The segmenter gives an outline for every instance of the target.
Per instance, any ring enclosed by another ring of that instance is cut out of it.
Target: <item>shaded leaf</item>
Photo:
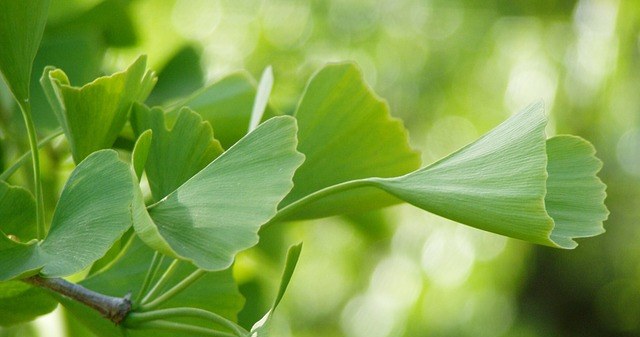
[[[252,327],[251,332],[251,337],[265,337],[269,336],[270,324],[273,313],[279,304],[285,292],[292,277],[302,249],[302,242],[289,248],[281,281],[277,295],[271,308],[263,318]]]
[[[607,219],[609,213],[603,202],[606,196],[605,191],[606,187],[595,174],[600,171],[602,164],[595,156],[595,150],[590,143],[579,137],[563,135],[554,137],[547,140],[547,154],[549,162],[547,168],[549,175],[547,182],[547,194],[545,198],[545,205],[549,214],[554,220],[556,224],[550,238],[559,245],[566,248],[572,248],[578,245],[571,239],[598,235],[604,232],[602,222]]]
[[[406,175],[394,178],[369,178],[349,181],[324,189],[282,209],[272,222],[288,218],[288,212],[297,213],[296,208],[307,209],[327,198],[339,198],[343,194],[356,190],[377,188],[420,208],[458,222],[484,230],[539,244],[562,248],[575,248],[573,238],[596,235],[602,232],[602,224],[608,213],[604,203],[604,186],[596,175],[601,163],[594,156],[594,151],[590,144],[578,138],[565,136],[553,138],[547,141],[544,132],[547,121],[541,104],[535,104],[515,115],[479,139],[445,158],[429,166]]]
[[[187,306],[211,311],[235,321],[237,314],[242,308],[244,300],[237,287],[233,278],[231,268],[222,271],[208,273],[185,290],[163,304],[160,308],[183,307]],[[95,275],[81,282],[84,287],[109,295],[121,297],[129,292],[137,294],[142,284],[154,252],[145,245],[137,238],[133,238],[133,242],[123,257],[114,264],[109,270]],[[72,300],[63,299],[61,303],[78,319],[97,336],[103,337],[122,336],[124,329],[117,327],[94,311]],[[157,330],[126,330],[126,336],[140,336],[173,337],[175,333]],[[190,273],[194,271],[195,267],[184,264],[177,271],[166,285],[167,289],[175,285]],[[181,322],[206,326],[211,323],[195,319],[185,319]],[[161,269],[166,269],[170,262],[166,261]]]
[[[146,71],[146,57],[142,56],[126,70],[106,77],[102,77],[80,88],[71,86],[66,75],[62,70],[51,67],[46,68],[40,81],[47,97],[69,142],[74,160],[80,162],[91,153],[97,150],[111,147],[126,122],[132,103],[136,101],[143,101],[149,94],[155,82],[154,72]]]
[[[9,281],[5,282],[0,282],[0,326],[7,326],[30,321],[37,317],[48,313],[54,310],[57,306],[57,302],[53,299],[43,290],[39,288],[31,286],[23,282],[17,281]]]
[[[146,104],[153,105],[159,104],[188,95],[201,88],[204,83],[204,75],[201,63],[201,53],[194,45],[187,45],[180,49],[163,67],[158,74],[158,82],[148,99]]]
[[[294,177],[294,188],[279,207],[284,207],[310,194],[330,186],[351,180],[372,177],[391,177],[401,175],[417,169],[420,165],[420,155],[409,147],[407,133],[400,121],[390,116],[388,106],[364,82],[361,73],[354,64],[335,64],[321,69],[309,82],[295,115],[299,125],[299,149],[306,157],[305,162],[296,173]],[[399,202],[374,189],[353,190],[350,195],[342,194],[339,199],[325,198],[320,202],[306,205],[289,214],[289,218],[312,218],[344,213],[346,203],[350,212],[369,210]]]
[[[131,119],[131,124],[136,135],[140,135],[144,130],[153,130],[153,136],[147,162],[145,167],[151,190],[155,200],[159,200],[175,190],[181,185],[222,153],[223,149],[214,137],[212,129],[208,122],[203,122],[201,116],[185,107],[181,110],[171,129],[167,129],[163,110],[159,108],[150,109],[142,104],[135,104],[132,110]]]
[[[19,241],[26,242],[36,237],[35,208],[35,201],[33,195],[28,191],[23,188],[9,185],[3,181],[0,181],[0,231],[8,235],[14,235]]]
[[[168,114],[167,119],[175,119],[183,106],[187,106],[201,115],[203,119],[210,123],[216,136],[224,148],[228,148],[244,136],[247,132],[247,125],[249,125],[256,89],[255,81],[246,73],[237,73],[226,77],[206,87],[180,102]],[[276,115],[273,110],[267,107],[263,120]]]
[[[33,274],[39,271],[44,277],[59,277],[71,275],[87,267],[104,255],[116,240],[132,225],[132,204],[134,200],[134,184],[131,170],[128,164],[118,159],[117,153],[112,150],[103,150],[92,154],[77,166],[66,183],[55,211],[49,233],[43,241],[39,242],[32,241],[26,244],[18,243],[0,234],[0,280],[7,280]]]
[[[22,104],[29,99],[29,86],[33,62],[35,58],[45,27],[50,0],[24,0],[20,1],[10,0],[0,0],[0,47],[0,71],[4,76],[10,89],[17,100]]]
[[[151,247],[168,255],[191,261],[200,268],[207,270],[220,270],[230,266],[237,252],[255,245],[258,241],[257,230],[276,213],[276,206],[292,187],[291,177],[304,158],[296,150],[296,123],[292,117],[284,116],[271,119],[246,136],[206,167],[173,192],[159,202],[149,207],[149,213],[153,221],[134,225],[141,238]]]

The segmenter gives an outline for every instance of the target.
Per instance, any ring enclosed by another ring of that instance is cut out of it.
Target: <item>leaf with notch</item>
[[[149,213],[154,222],[134,223],[135,228],[140,237],[153,248],[165,254],[192,262],[200,268],[211,271],[224,269],[230,266],[237,253],[256,244],[260,227],[276,214],[276,207],[292,186],[291,179],[296,169],[303,162],[303,156],[296,151],[296,122],[291,116],[274,117],[262,124],[161,201],[149,207]]]
[[[365,84],[361,73],[354,64],[334,64],[321,69],[310,81],[300,102],[295,115],[299,125],[299,149],[307,158],[294,177],[294,188],[278,208],[282,208],[313,193],[333,185],[356,179],[375,177],[393,177],[413,171],[420,166],[420,155],[409,146],[407,133],[400,121],[390,116],[388,106]],[[306,205],[288,214],[288,219],[314,218],[350,212],[370,210],[397,203],[398,200],[374,189],[360,189],[349,195],[341,194],[339,198],[327,197],[320,202]]]
[[[145,167],[151,190],[155,200],[159,200],[175,190],[195,174],[201,170],[224,151],[218,142],[214,137],[212,128],[208,122],[203,122],[201,116],[185,107],[181,110],[171,129],[167,129],[164,110],[157,108],[150,109],[142,104],[134,104],[131,116],[131,124],[137,136],[146,130],[153,130],[153,135],[147,161]]]
[[[47,97],[69,142],[74,160],[78,163],[94,151],[111,147],[127,121],[129,111],[133,102],[142,101],[148,96],[156,80],[152,71],[146,71],[146,56],[141,56],[126,70],[106,77],[102,77],[80,88],[71,86],[66,75],[62,70],[51,67],[46,68],[40,81]]]

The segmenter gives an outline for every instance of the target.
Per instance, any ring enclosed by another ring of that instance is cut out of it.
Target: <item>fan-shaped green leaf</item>
[[[32,67],[45,27],[50,0],[0,0],[0,71],[4,76],[10,89],[17,100],[22,104],[29,99],[29,87]]]
[[[9,281],[5,282],[0,282],[0,326],[7,326],[25,322],[32,320],[39,316],[46,314],[54,310],[57,306],[57,302],[52,298],[43,290],[19,281]]]
[[[152,138],[152,130],[146,130],[139,136],[134,146],[132,153],[132,165],[136,174],[138,180],[140,180],[146,164],[151,146]]]
[[[0,220],[0,231],[6,234],[15,236],[19,241],[26,242],[36,237],[35,211],[35,200],[30,192],[20,187],[11,186],[0,180]]]
[[[135,227],[141,238],[151,247],[168,255],[191,261],[204,270],[218,270],[228,268],[237,252],[255,245],[258,241],[257,230],[276,213],[276,206],[291,189],[293,173],[303,160],[303,156],[296,151],[296,122],[291,116],[275,117],[262,124],[254,131],[246,136],[206,167],[173,192],[156,204],[148,207],[153,223],[136,223]]]
[[[214,312],[235,322],[237,314],[242,308],[244,301],[233,278],[231,268],[222,271],[207,273],[199,280],[164,304],[159,308],[186,307],[194,307]],[[109,270],[95,275],[81,282],[83,286],[107,295],[120,297],[129,292],[136,294],[141,286],[154,252],[145,245],[137,238],[133,238],[131,245],[123,257],[114,264]],[[61,304],[99,337],[108,337],[123,336],[125,328],[115,326],[95,311],[75,301],[61,297]],[[158,330],[126,330],[126,336],[140,337],[152,335],[158,337],[173,337],[176,333]],[[166,288],[174,286],[196,268],[183,263],[167,284]],[[210,327],[210,322],[194,319],[182,319],[182,322]],[[165,261],[163,269],[167,268],[169,261]]]
[[[147,162],[145,167],[151,190],[155,200],[159,200],[175,190],[181,185],[222,153],[223,149],[214,137],[212,128],[208,122],[203,122],[200,116],[187,108],[182,109],[170,130],[166,126],[163,109],[157,108],[150,109],[143,105],[135,104],[132,110],[131,123],[135,133],[139,135],[144,131],[149,129],[153,131],[153,136]]]
[[[603,202],[606,196],[605,191],[606,187],[596,175],[603,165],[595,156],[595,150],[590,143],[581,138],[574,136],[563,135],[547,139],[547,148],[548,162],[547,169],[549,176],[547,182],[547,194],[545,198],[545,205],[548,213],[555,220],[555,226],[550,239],[564,248],[572,248],[578,245],[571,239],[598,235],[604,232],[602,222],[607,219],[609,213]]]
[[[102,77],[80,88],[71,86],[66,75],[62,70],[51,67],[46,68],[40,81],[47,97],[69,142],[74,160],[78,163],[94,151],[111,147],[127,120],[129,111],[133,102],[145,100],[155,83],[155,76],[152,71],[146,71],[146,57],[142,56],[126,70],[106,77]]]
[[[390,116],[388,106],[364,82],[361,72],[352,64],[337,64],[324,67],[311,79],[302,98],[295,115],[299,125],[299,149],[306,157],[305,162],[296,173],[294,177],[294,188],[281,204],[281,208],[324,188],[351,180],[372,177],[394,177],[417,169],[420,165],[420,155],[409,147],[407,133],[400,121]],[[353,190],[349,195],[341,193],[340,198],[327,197],[320,202],[307,205],[289,214],[289,218],[312,218],[344,213],[346,203],[350,212],[369,210],[397,203],[396,199],[388,196],[374,189]]]
[[[92,154],[77,166],[66,183],[55,211],[49,233],[42,242],[18,243],[0,234],[0,280],[7,280],[33,274],[39,271],[44,277],[57,277],[70,275],[85,268],[104,255],[114,242],[131,226],[133,214],[132,209],[135,198],[134,179],[129,165],[119,159],[116,152],[112,150],[102,150]]]
[[[541,104],[536,104],[515,115],[479,139],[445,158],[429,166],[403,176],[394,178],[369,178],[349,181],[323,189],[282,209],[272,222],[288,218],[288,213],[310,208],[328,198],[339,199],[346,193],[364,189],[380,189],[398,198],[425,210],[473,227],[539,244],[563,248],[572,248],[576,246],[573,238],[596,235],[602,232],[602,223],[609,213],[604,205],[604,186],[596,175],[601,163],[593,156],[594,150],[587,142],[575,137],[566,136],[556,137],[546,140],[544,131],[547,121]]]
[[[291,279],[301,252],[302,247],[302,243],[289,248],[281,281],[278,293],[271,308],[263,318],[252,327],[251,333],[251,337],[268,337],[270,334],[270,324],[272,315],[279,304],[286,290]]]

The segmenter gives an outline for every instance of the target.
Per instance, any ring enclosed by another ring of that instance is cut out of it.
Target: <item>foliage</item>
[[[0,212],[7,221],[0,224],[0,312],[11,312],[0,323],[7,326],[27,321],[54,309],[53,297],[97,336],[147,335],[151,331],[160,337],[192,333],[214,336],[267,336],[273,314],[283,296],[301,252],[301,245],[290,248],[278,294],[268,313],[248,331],[236,321],[244,302],[231,269],[238,253],[257,245],[261,228],[293,220],[361,213],[403,202],[467,225],[534,243],[561,248],[576,248],[575,238],[599,235],[609,212],[604,205],[605,187],[596,175],[602,166],[590,144],[578,136],[545,136],[547,121],[541,104],[530,105],[472,143],[421,169],[419,153],[409,146],[408,134],[400,120],[391,117],[388,107],[365,82],[358,67],[350,63],[329,64],[311,77],[294,114],[287,115],[268,105],[274,78],[269,68],[256,88],[253,80],[244,75],[232,75],[182,99],[166,88],[154,94],[155,73],[146,69],[146,57],[140,57],[124,71],[96,79],[81,87],[74,87],[64,70],[46,66],[39,83],[70,149],[56,151],[56,156],[71,156],[76,165],[57,198],[50,223],[46,225],[36,130],[31,117],[31,70],[45,24],[48,1],[29,1],[27,6],[15,6],[11,0],[0,0],[0,14],[13,19],[0,22],[0,71],[22,111],[27,128],[33,167],[35,198],[26,188],[0,183]],[[133,294],[132,307],[122,325],[117,327],[94,311],[54,290],[47,292],[22,283],[32,277],[45,278],[72,277],[82,285],[101,294],[128,299]],[[126,43],[120,36],[94,21],[105,30],[106,40],[115,45]],[[162,106],[150,108],[144,102],[150,97]],[[106,1],[111,11],[122,14],[114,2]],[[15,20],[34,23],[19,26]]]

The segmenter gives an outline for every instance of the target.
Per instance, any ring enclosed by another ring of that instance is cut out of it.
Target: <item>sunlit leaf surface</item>
[[[371,177],[393,177],[413,171],[420,166],[420,155],[409,146],[407,133],[400,121],[391,117],[386,103],[382,100],[365,84],[361,72],[354,64],[338,64],[328,66],[319,71],[310,81],[302,98],[295,115],[299,125],[299,149],[307,158],[294,177],[294,188],[281,204],[281,208],[312,193],[333,185],[352,180]],[[375,189],[361,189],[350,193],[328,197],[319,202],[307,205],[290,214],[290,218],[306,218],[319,217],[342,213],[373,209],[399,202]]]
[[[144,101],[149,94],[155,83],[154,73],[146,70],[146,57],[142,56],[126,70],[106,77],[102,77],[82,87],[72,87],[68,78],[62,70],[51,67],[46,68],[40,81],[47,97],[69,142],[74,160],[78,163],[94,151],[111,147],[125,124],[133,101]]]
[[[292,117],[284,116],[274,118],[260,125],[254,132],[250,133],[177,189],[159,202],[149,207],[149,213],[154,222],[136,222],[135,227],[141,238],[150,246],[168,255],[191,261],[204,270],[221,270],[230,266],[237,252],[255,245],[258,241],[257,230],[276,213],[276,206],[291,189],[293,173],[303,160],[303,156],[296,151],[296,123]]]
[[[158,108],[151,109],[139,104],[135,104],[132,110],[131,123],[134,130],[137,135],[149,129],[153,131],[153,137],[147,161],[145,168],[154,199],[159,200],[175,190],[186,181],[202,169],[223,152],[219,142],[214,137],[210,124],[202,121],[200,116],[187,108],[182,109],[171,128],[167,129],[163,110]]]

